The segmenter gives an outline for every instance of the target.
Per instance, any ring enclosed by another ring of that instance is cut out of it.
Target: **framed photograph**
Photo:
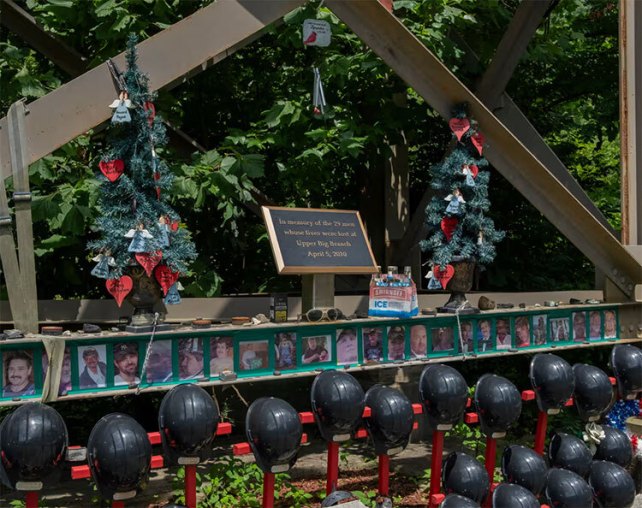
[[[179,339],[178,353],[179,361],[179,379],[184,380],[204,378],[204,342],[202,338],[186,338],[184,339]]]
[[[405,360],[405,347],[406,343],[405,336],[405,328],[402,326],[392,326],[387,328],[387,359],[393,361]]]
[[[210,370],[210,376],[219,376],[221,372],[227,371],[232,372],[234,371],[234,355],[233,338],[230,336],[221,336],[219,337],[215,337],[210,340],[210,360],[209,364]]]
[[[136,384],[140,383],[139,372],[139,367],[138,344],[134,342],[128,343],[118,343],[113,346],[114,370],[114,386],[118,386]]]
[[[573,332],[573,342],[583,342],[587,340],[586,329],[586,312],[572,312]]]
[[[454,333],[452,327],[438,327],[436,328],[431,328],[431,334],[432,352],[436,353],[454,351]]]
[[[547,314],[541,314],[532,316],[532,334],[534,341],[534,345],[542,345],[546,344],[547,338]]]
[[[3,385],[2,396],[6,398],[16,398],[35,394],[33,359],[33,352],[30,350],[14,350],[10,351],[5,351],[2,356],[3,360]]]
[[[411,359],[422,358],[426,358],[427,354],[428,341],[427,338],[427,333],[425,325],[414,325],[410,327],[410,355]]]
[[[276,370],[282,370],[293,369],[297,367],[296,337],[296,333],[292,332],[280,332],[275,335],[275,342],[274,346],[275,350],[276,366]]]
[[[473,330],[473,321],[461,321],[461,345],[463,353],[471,353],[474,351]]]
[[[355,328],[346,328],[344,329],[340,329],[336,331],[336,343],[337,365],[346,365],[358,363],[358,351],[357,332]]]
[[[72,363],[70,347],[65,347],[63,355],[63,363],[62,365],[58,392],[58,396],[65,396],[72,388],[72,370],[71,365]],[[41,353],[42,378],[43,386],[45,381],[49,366],[49,359],[44,348]]]
[[[107,367],[106,345],[92,345],[88,346],[78,346],[77,349],[79,380],[79,389],[89,389],[106,387]]]
[[[512,343],[510,323],[510,319],[496,319],[496,349],[499,350],[508,349],[512,347]]]
[[[602,316],[600,311],[596,310],[589,312],[589,340],[600,340],[602,337]]]
[[[476,336],[477,344],[477,352],[484,352],[493,351],[495,343],[492,339],[492,324],[491,320],[487,319],[482,319],[477,322]]]
[[[519,348],[529,347],[531,343],[531,338],[530,321],[528,316],[519,316],[515,318],[515,329],[516,347]]]
[[[363,358],[365,362],[378,362],[383,360],[383,327],[364,327],[362,330],[363,352]]]
[[[319,335],[302,338],[303,347],[302,345],[303,351],[301,358],[301,362],[303,365],[320,363],[331,362],[332,360],[332,346],[331,335]]]
[[[564,342],[569,340],[569,318],[563,317],[550,318],[551,330],[551,335],[550,337],[552,342]]]
[[[242,371],[252,371],[268,369],[269,367],[269,360],[268,351],[269,345],[268,340],[258,340],[254,341],[245,341],[239,343],[239,369]]]
[[[617,318],[615,310],[605,310],[604,313],[604,339],[613,339],[618,337],[617,329]]]
[[[149,354],[145,371],[145,376],[147,383],[171,382],[173,378],[172,355],[172,340],[154,340],[151,345],[151,350]]]

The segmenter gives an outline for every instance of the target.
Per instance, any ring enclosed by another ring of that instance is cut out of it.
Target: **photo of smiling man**
[[[24,350],[17,350],[19,351],[5,352],[3,356],[4,377],[3,396],[12,398],[35,394],[35,388],[33,378],[33,363],[31,354]]]
[[[119,343],[114,346],[113,355],[114,353],[114,386],[136,384],[140,383],[138,368],[138,347],[136,343]]]

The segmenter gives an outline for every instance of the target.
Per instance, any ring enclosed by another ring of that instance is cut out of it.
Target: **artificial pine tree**
[[[106,147],[99,163],[100,196],[98,204],[101,214],[94,225],[101,236],[96,240],[89,242],[88,247],[97,256],[93,258],[98,263],[92,271],[93,275],[105,279],[107,288],[120,306],[127,295],[136,309],[131,323],[135,325],[145,325],[150,323],[154,301],[160,299],[161,289],[167,304],[179,303],[178,276],[187,274],[190,261],[197,256],[187,228],[180,224],[180,219],[167,200],[173,177],[165,163],[158,156],[167,139],[164,125],[156,115],[153,103],[156,94],[149,92],[148,79],[137,67],[136,36],[129,36],[126,53],[127,71],[120,77],[112,65],[112,70],[120,85],[120,95],[110,106],[114,111],[111,124],[108,130]]]
[[[491,263],[496,255],[495,244],[504,238],[504,232],[496,230],[493,222],[486,214],[490,207],[488,195],[489,172],[482,170],[489,165],[483,155],[484,138],[475,121],[468,118],[466,104],[456,106],[449,124],[454,136],[454,147],[444,160],[431,168],[432,179],[431,187],[436,191],[426,209],[425,224],[428,230],[428,238],[420,243],[422,250],[429,253],[432,266],[428,289],[449,289],[452,293],[450,299],[442,311],[451,312],[477,312],[466,300],[465,294],[472,286],[472,278],[475,267]]]

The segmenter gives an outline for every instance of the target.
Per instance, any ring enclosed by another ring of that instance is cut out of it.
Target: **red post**
[[[378,464],[378,491],[381,496],[388,496],[389,492],[389,457],[386,453],[378,456],[379,461]]]
[[[38,501],[39,497],[37,491],[29,491],[31,492],[26,492],[25,499],[25,504],[26,508],[37,508],[38,506]]]
[[[262,508],[273,508],[274,504],[274,497],[275,477],[273,473],[268,473],[264,473],[263,492],[263,497]]]
[[[534,449],[538,454],[543,455],[547,425],[547,413],[544,411],[539,411],[537,424],[534,445]]]
[[[432,440],[431,474],[429,498],[429,507],[437,506],[434,502],[435,499],[440,490],[441,470],[443,450],[444,431],[434,430]]]
[[[328,444],[327,473],[326,495],[328,495],[335,490],[336,490],[338,481],[338,471],[339,449],[339,444],[335,442],[329,441]]]
[[[496,440],[490,437],[487,437],[486,442],[485,465],[488,475],[490,484],[492,484],[494,480],[494,473],[496,457]]]
[[[113,502],[112,500],[112,508],[125,508],[124,501],[118,501],[114,500]]]
[[[196,491],[197,487],[196,482],[196,465],[185,465],[185,500],[187,508],[196,508]]]

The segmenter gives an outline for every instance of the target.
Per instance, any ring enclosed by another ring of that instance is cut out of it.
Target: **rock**
[[[9,329],[3,331],[6,338],[7,339],[11,340],[12,339],[19,339],[24,337],[24,333],[21,330],[17,329]]]
[[[89,323],[84,323],[83,326],[83,332],[86,333],[99,333],[103,330],[97,325]]]
[[[481,296],[478,302],[478,306],[480,310],[490,310],[495,309],[496,306],[495,301],[491,300],[485,296]]]

